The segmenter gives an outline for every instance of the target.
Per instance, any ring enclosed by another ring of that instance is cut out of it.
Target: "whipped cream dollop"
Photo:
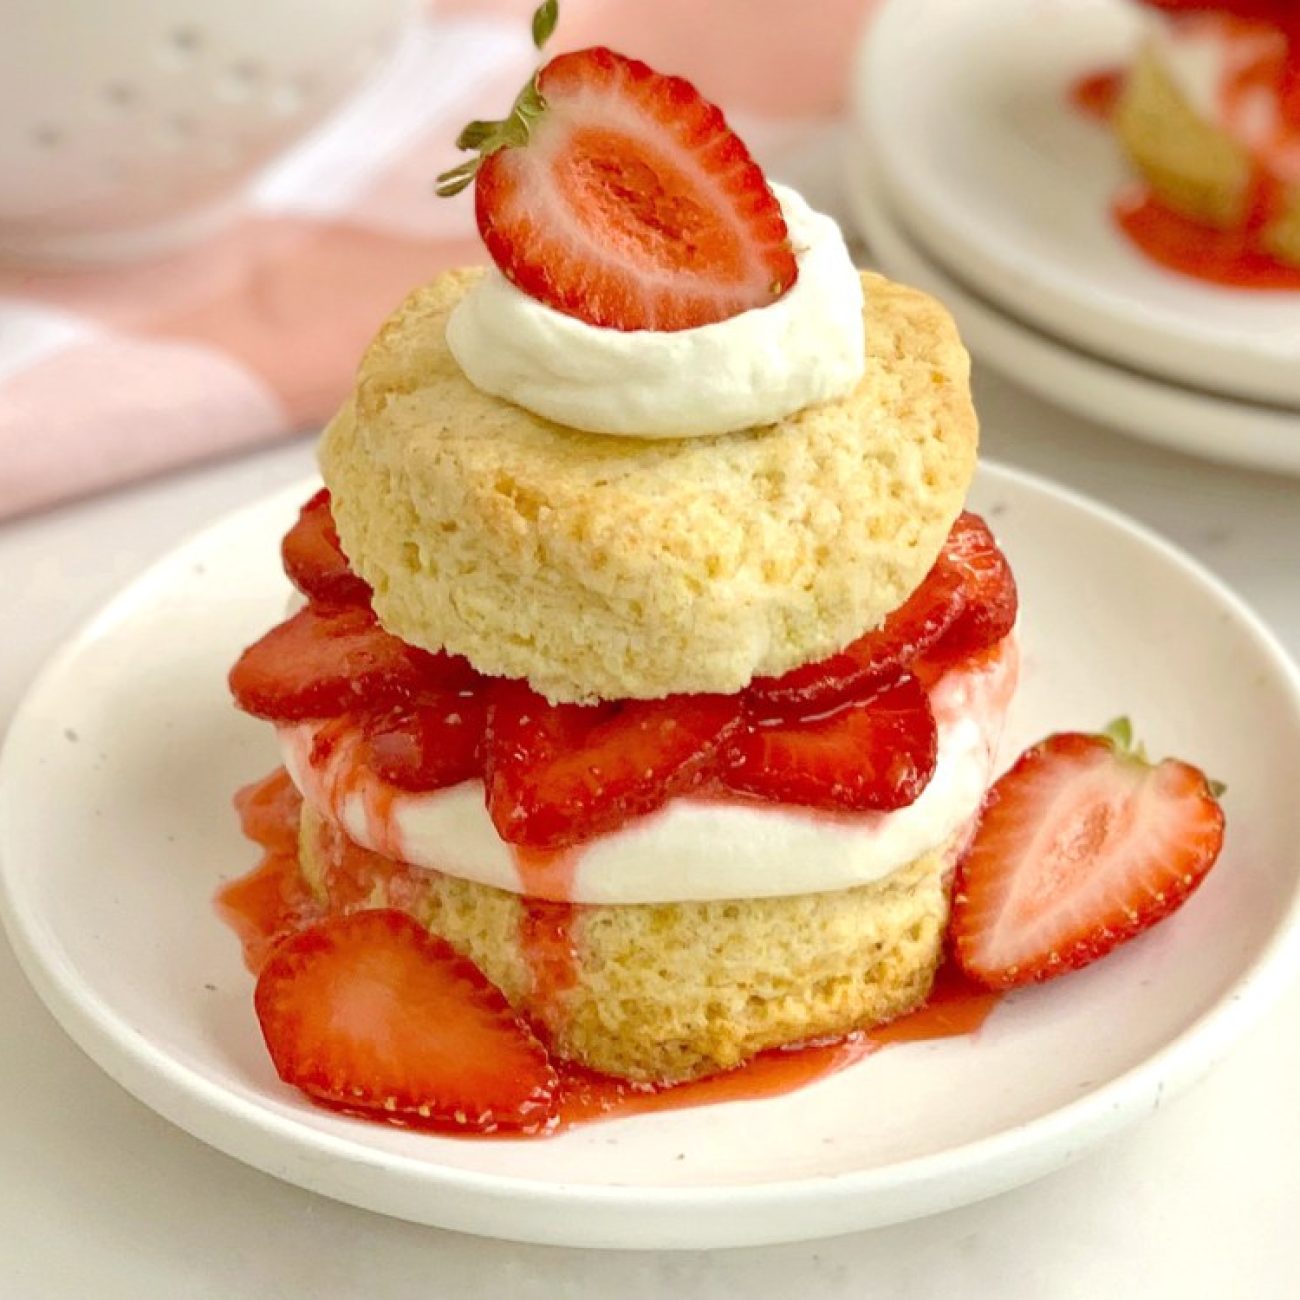
[[[880,880],[958,835],[976,816],[989,784],[1006,711],[1018,676],[1018,650],[1013,636],[981,667],[949,672],[930,692],[938,729],[938,762],[933,778],[913,804],[893,812],[842,814],[743,800],[676,798],[653,814],[555,856],[523,853],[500,839],[488,815],[482,782],[475,780],[426,794],[405,794],[388,787],[353,762],[351,744],[342,737],[325,756],[313,756],[313,723],[278,730],[286,768],[305,800],[361,846],[405,862],[511,892],[587,904],[624,904],[785,896],[842,889]]]
[[[453,310],[447,325],[447,343],[468,379],[481,391],[506,399],[542,417],[585,431],[648,439],[682,438],[726,433],[776,421],[810,405],[847,396],[866,372],[862,285],[836,222],[814,211],[794,190],[773,184],[787,224],[798,267],[797,281],[779,300],[720,322],[681,331],[624,331],[590,325],[527,296],[493,267]]]

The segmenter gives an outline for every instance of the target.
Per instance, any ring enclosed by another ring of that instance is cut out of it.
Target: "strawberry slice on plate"
[[[590,324],[621,330],[677,330],[706,325],[773,302],[795,283],[797,266],[782,211],[762,172],[717,108],[682,78],[662,75],[641,62],[600,47],[559,55],[546,64],[520,94],[509,118],[498,122],[473,122],[456,142],[480,155],[439,177],[439,194],[454,194],[474,180],[477,223],[488,252],[502,273],[529,296]]]
[[[554,1114],[557,1079],[545,1049],[478,968],[401,911],[376,909],[331,917],[284,940],[261,971],[255,991],[255,1007],[269,1053],[281,1079],[325,1104],[404,1125],[476,1132],[535,1131],[546,1126]]]
[[[357,606],[323,607],[308,605],[245,650],[229,674],[229,685],[239,707],[252,715],[278,722],[331,718],[355,708],[392,706],[415,699],[423,689],[458,688],[473,672],[466,663],[457,657],[432,653],[410,646],[384,630],[370,609]]]
[[[1132,742],[1130,725],[1122,718],[1101,735],[1057,733],[1026,752],[990,790],[978,832],[957,871],[950,931],[957,960],[968,976],[989,987],[1006,988],[1048,979],[1091,963],[1171,914],[1197,889],[1221,852],[1225,822],[1216,787],[1196,767],[1172,758],[1153,765]]]
[[[322,488],[303,505],[297,520],[282,541],[282,559],[285,572],[296,588],[311,600],[332,604],[358,604],[369,605],[372,593],[370,585],[353,572],[341,546],[331,510],[329,490]]]
[[[885,811],[913,804],[933,775],[937,759],[937,728],[926,692],[914,678],[906,674],[869,697],[851,700],[818,717],[792,718],[781,716],[754,718],[729,742],[720,773],[728,788],[766,800],[832,811]]]
[[[552,705],[521,682],[505,680],[492,687],[487,722],[485,779],[488,811],[499,834],[508,842],[540,849],[558,849],[612,830],[631,818],[647,814],[695,784],[740,718],[737,699],[718,695],[684,695],[656,701],[631,701],[600,706]]]

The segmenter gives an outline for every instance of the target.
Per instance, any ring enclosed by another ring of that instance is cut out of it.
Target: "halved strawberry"
[[[282,560],[286,574],[297,588],[311,600],[335,604],[355,603],[369,605],[372,594],[369,584],[353,572],[340,544],[331,509],[329,490],[322,488],[305,503],[296,522],[282,540]]]
[[[775,301],[794,284],[798,270],[782,211],[757,164],[717,108],[684,79],[662,75],[638,61],[600,47],[560,55],[548,62],[521,93],[507,120],[471,123],[457,140],[458,148],[478,150],[481,155],[439,177],[439,194],[455,194],[476,177],[476,216],[484,244],[503,274],[533,298],[594,325],[623,330],[679,330],[715,322]]]
[[[852,700],[819,717],[795,718],[778,717],[753,720],[729,741],[720,771],[727,787],[771,801],[827,810],[864,811],[896,809],[913,803],[933,776],[937,757],[937,730],[927,695],[915,679],[907,674],[867,698]]]
[[[608,831],[632,817],[644,815],[698,782],[705,766],[740,719],[737,698],[702,694],[597,706],[551,705],[521,682],[502,681],[490,693],[486,740],[487,807],[498,832],[508,842],[536,848],[557,849]]]
[[[470,671],[463,660],[414,648],[383,630],[371,610],[358,606],[320,607],[308,605],[245,650],[229,675],[229,685],[239,707],[258,717],[285,722],[330,718],[354,708],[391,706],[415,699],[423,689],[455,689]]]
[[[966,603],[966,587],[960,574],[941,557],[918,590],[877,629],[859,638],[840,652],[818,662],[802,666],[779,677],[756,678],[747,690],[749,698],[758,704],[800,708],[825,707],[900,676],[917,656],[940,639],[961,615]]]
[[[1133,743],[1127,720],[1119,720],[1103,735],[1055,734],[1026,752],[990,790],[978,831],[957,872],[950,934],[957,959],[968,975],[989,987],[1006,988],[1050,978],[1093,962],[1170,914],[1195,890],[1220,854],[1225,821],[1215,788],[1197,768],[1171,758],[1153,766]]]
[[[482,691],[440,693],[422,700],[420,704],[377,715],[366,721],[356,759],[389,784],[411,791],[432,791],[482,775],[482,746],[486,715],[486,698]]]
[[[958,575],[963,583],[965,595],[963,607],[951,625],[929,650],[926,656],[945,664],[955,663],[990,647],[1007,635],[1015,624],[1018,608],[1018,592],[1010,566],[983,519],[971,512],[963,512],[956,521],[944,546],[940,563]]]
[[[325,1103],[404,1125],[481,1132],[542,1129],[553,1116],[557,1081],[544,1048],[479,969],[402,912],[380,909],[332,917],[283,941],[264,967],[256,986],[255,1006],[267,1047],[280,1078]]]

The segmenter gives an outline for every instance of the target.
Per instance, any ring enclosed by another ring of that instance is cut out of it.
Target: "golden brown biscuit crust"
[[[362,361],[356,393],[323,437],[321,459],[345,551],[375,590],[375,609],[388,629],[410,643],[463,654],[486,673],[527,679],[550,699],[654,698],[677,692],[735,692],[756,675],[775,674],[824,657],[878,624],[920,584],[961,507],[974,469],[979,432],[969,393],[969,360],[947,311],[926,295],[865,272],[868,373],[854,394],[754,431],[689,440],[649,442],[575,432],[476,390],[461,373],[445,342],[446,317],[481,272],[462,269],[415,291],[384,326]]]

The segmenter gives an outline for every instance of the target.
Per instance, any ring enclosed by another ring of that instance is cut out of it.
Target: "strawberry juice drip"
[[[519,945],[533,977],[533,997],[543,1004],[554,1004],[578,983],[579,974],[574,925],[577,908],[570,904],[525,898],[521,902]]]
[[[974,986],[952,968],[944,966],[924,1007],[887,1025],[835,1039],[763,1052],[737,1069],[682,1084],[666,1086],[633,1083],[565,1062],[556,1063],[561,1082],[556,1122],[534,1136],[546,1136],[586,1122],[715,1103],[779,1097],[831,1076],[887,1045],[975,1034],[996,1006],[1001,996]],[[283,768],[244,789],[235,797],[245,835],[265,849],[262,859],[250,873],[223,886],[216,898],[217,913],[240,937],[249,971],[257,972],[279,939],[333,911],[365,906],[379,883],[391,898],[416,898],[420,871],[359,848],[333,830],[327,875],[328,904],[320,905],[307,889],[298,865],[297,840],[301,803]],[[543,900],[525,900],[520,939],[544,996],[559,996],[576,982],[577,970],[571,931],[576,906]],[[402,878],[413,877],[410,889],[402,889]]]
[[[403,846],[394,812],[402,793],[384,782],[373,779],[366,766],[350,757],[360,741],[360,732],[349,717],[345,716],[322,727],[312,744],[312,772],[323,770],[329,772],[324,791],[327,808],[343,808],[351,799],[359,799],[365,818],[367,839],[377,852],[388,858],[400,861],[404,859]],[[329,759],[336,749],[346,751],[343,761],[328,763]]]
[[[577,909],[568,901],[572,898],[578,855],[572,850],[550,851],[514,846],[513,851],[522,889],[519,945],[532,974],[535,997],[546,1003],[555,1002],[578,983],[578,964],[573,928]]]

